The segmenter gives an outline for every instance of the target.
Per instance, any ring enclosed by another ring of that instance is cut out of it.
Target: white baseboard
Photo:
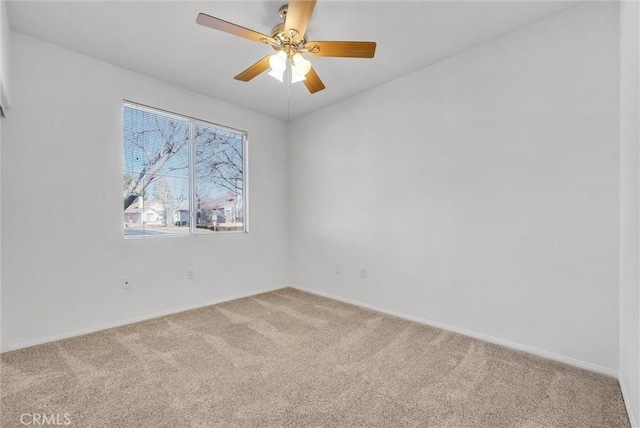
[[[380,307],[321,291],[293,285],[289,286],[293,288],[339,301],[390,315],[419,323],[464,335],[513,349],[522,351],[542,357],[613,377],[619,378],[617,370],[612,369],[569,357],[522,344],[476,332],[430,320]]]
[[[630,399],[628,396],[624,381],[623,381],[622,377],[619,377],[619,382],[621,390],[625,404],[631,427],[634,428],[640,428],[640,426],[633,413],[630,404]]]
[[[116,322],[60,334],[8,345],[7,349],[2,351],[3,353],[29,347],[83,335],[139,322],[153,319],[194,309],[200,308],[238,299],[252,296],[280,289],[284,287],[279,286],[260,290],[257,290],[233,296],[221,298],[206,302],[172,309],[142,316],[121,321]]]

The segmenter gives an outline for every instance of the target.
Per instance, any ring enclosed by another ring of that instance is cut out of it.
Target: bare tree
[[[139,171],[126,173],[130,176],[130,181],[124,191],[124,209],[126,210],[144,191],[156,178],[159,172],[169,173],[176,170],[188,168],[188,162],[179,162],[171,166],[167,165],[168,161],[189,143],[188,127],[182,122],[174,120],[164,120],[160,123],[156,115],[155,120],[155,127],[151,129],[135,130],[131,131],[129,135],[125,135],[125,153],[130,152],[139,156],[135,159],[139,165]]]
[[[187,196],[184,186],[174,187],[173,190],[164,176],[160,176],[154,183],[154,197],[163,205],[165,212],[165,223],[167,220],[167,213],[170,213],[170,219],[173,221],[174,214],[178,211],[180,204],[186,200]],[[177,193],[173,194],[175,190]]]
[[[197,175],[199,185],[204,188],[208,184],[226,189],[237,195],[243,195],[243,166],[242,139],[237,135],[213,128],[199,126],[196,142]]]
[[[128,170],[125,165],[124,186],[124,206],[125,210],[160,176],[189,168],[188,152],[186,148],[189,142],[189,128],[186,122],[175,120],[141,111],[132,110],[131,115],[139,115],[131,118],[135,125],[124,137],[125,143],[125,156],[135,170]],[[243,167],[242,138],[236,134],[209,126],[195,125],[194,146],[196,153],[196,169],[198,193],[207,194],[221,188],[228,190],[237,195],[243,195]],[[182,191],[179,199],[169,194],[176,191],[165,182],[161,186],[165,201],[158,197],[163,203],[167,203],[175,210],[178,204],[186,199],[186,191]]]

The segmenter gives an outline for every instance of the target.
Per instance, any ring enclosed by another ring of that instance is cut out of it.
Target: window
[[[164,236],[194,234],[214,234],[222,232],[246,232],[246,166],[245,157],[247,136],[244,132],[126,102],[123,107],[123,161],[124,237],[143,236]]]

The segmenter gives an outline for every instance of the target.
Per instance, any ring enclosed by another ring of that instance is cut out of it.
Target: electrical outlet
[[[131,278],[127,277],[123,277],[121,280],[121,285],[122,289],[130,289],[132,284],[131,283]]]
[[[366,271],[364,267],[361,267],[360,270],[360,277],[362,278],[366,278]]]
[[[336,270],[336,274],[341,274],[342,272],[342,267],[341,265],[337,265]]]
[[[190,279],[195,279],[195,271],[193,270],[188,270],[187,273],[187,278]]]

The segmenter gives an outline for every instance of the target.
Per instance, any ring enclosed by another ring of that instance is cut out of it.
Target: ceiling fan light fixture
[[[292,58],[293,68],[294,74],[301,76],[305,76],[310,71],[311,67],[311,62],[306,59],[299,53],[295,53]]]
[[[306,80],[306,76],[304,75],[300,75],[294,72],[295,73],[291,73],[291,82],[292,84]]]
[[[269,65],[273,71],[279,73],[283,73],[286,69],[287,64],[286,62],[287,58],[287,54],[281,50],[276,53],[269,58]]]
[[[273,69],[267,74],[280,82],[284,82],[284,71],[279,72]]]

